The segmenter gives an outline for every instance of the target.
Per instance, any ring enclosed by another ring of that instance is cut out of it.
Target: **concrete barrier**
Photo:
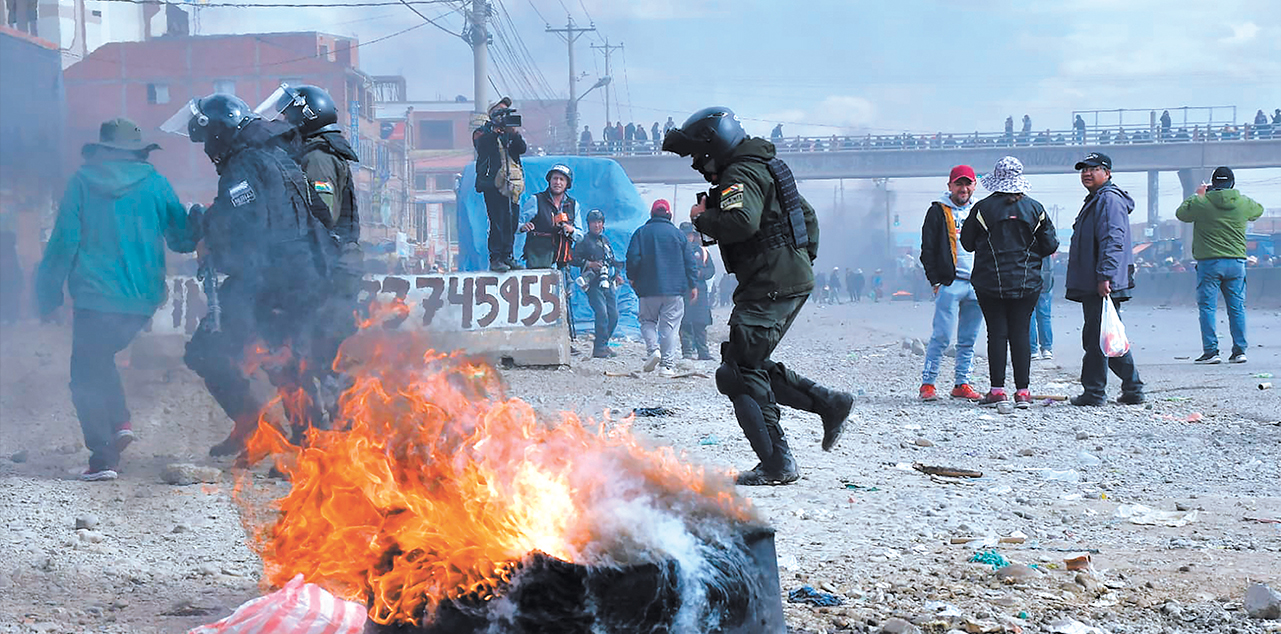
[[[507,362],[519,365],[565,365],[569,363],[569,345],[562,277],[557,270],[544,269],[514,271],[506,273],[481,272],[423,275],[382,275],[366,277],[360,298],[362,302],[376,301],[380,304],[403,303],[406,308],[382,322],[385,329],[430,331],[433,344],[441,350],[462,350],[498,362]],[[193,277],[175,276],[168,279],[169,296],[144,331],[144,338],[172,338],[190,336],[208,310],[202,287]]]

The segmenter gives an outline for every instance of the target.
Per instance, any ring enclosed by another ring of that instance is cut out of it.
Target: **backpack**
[[[511,158],[499,137],[496,141],[498,145],[498,156],[501,166],[496,170],[494,184],[497,190],[512,201],[518,201],[525,188],[524,176],[522,166]]]

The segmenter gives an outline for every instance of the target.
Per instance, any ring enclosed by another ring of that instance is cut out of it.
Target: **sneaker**
[[[614,358],[618,354],[611,350],[607,349],[605,350],[598,350],[593,352],[592,357],[595,358]]]
[[[984,396],[975,390],[968,384],[960,384],[955,386],[951,392],[951,397],[956,398],[961,398],[973,401],[979,400]]]
[[[1023,389],[1025,390],[1016,390],[1014,397],[1014,405],[1020,409],[1027,409],[1031,407],[1032,403],[1031,395],[1029,390]]]
[[[1146,398],[1142,392],[1123,392],[1117,399],[1118,403],[1129,405],[1139,405],[1146,402]]]
[[[646,372],[651,372],[658,366],[662,359],[660,350],[656,350],[650,353],[643,366],[643,370]]]
[[[1194,363],[1199,364],[1218,364],[1222,362],[1218,352],[1206,352],[1195,360]]]
[[[938,400],[938,397],[935,386],[931,384],[923,384],[919,389],[919,396],[922,401],[933,401]]]
[[[1040,355],[1040,359],[1045,360],[1053,360],[1053,354],[1051,350],[1043,350]]]
[[[674,366],[670,365],[663,365],[659,370],[659,375],[666,377],[673,377],[681,373],[679,369]]]
[[[491,271],[501,273],[509,271],[511,268],[506,262],[500,261],[490,261],[489,268]]]
[[[118,479],[118,474],[115,470],[104,468],[95,470],[90,468],[84,471],[80,476],[80,480],[89,482],[106,481],[110,481]]]
[[[505,258],[504,262],[510,270],[522,270],[526,267],[513,257]]]
[[[131,423],[125,421],[115,433],[115,448],[118,454],[122,452],[136,439],[136,435],[131,428]]]
[[[1245,352],[1236,352],[1231,355],[1229,359],[1229,363],[1237,364],[1240,363],[1246,363],[1248,359],[1247,358]]]
[[[1106,403],[1103,399],[1090,396],[1086,394],[1081,394],[1068,400],[1070,404],[1076,406],[1090,406],[1095,407],[1104,405]]]
[[[1007,395],[1003,392],[1005,391],[997,392],[993,390],[982,396],[978,403],[981,405],[992,405],[1007,401]]]
[[[697,358],[697,360],[705,361],[714,360],[716,359],[709,353],[701,353]]]

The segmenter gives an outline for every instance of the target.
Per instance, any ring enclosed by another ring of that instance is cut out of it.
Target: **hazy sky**
[[[515,31],[552,92],[562,97],[568,93],[567,47],[557,35],[544,32],[545,20],[562,27],[569,12],[580,26],[594,24],[598,30],[579,39],[576,51],[580,93],[603,75],[603,56],[587,47],[606,38],[627,47],[613,56],[614,94],[626,122],[681,121],[693,110],[712,104],[734,107],[752,134],[765,135],[776,122],[784,122],[787,134],[877,133],[1000,130],[1006,116],[1030,115],[1035,130],[1069,128],[1072,110],[1126,108],[1147,110],[1191,106],[1237,106],[1237,121],[1252,121],[1256,110],[1281,108],[1281,21],[1272,2],[1235,0],[1207,3],[1182,0],[902,2],[745,0],[501,0],[498,18],[503,38],[515,45]],[[411,99],[451,98],[472,93],[471,50],[462,40],[429,25],[361,48],[362,69],[371,74],[405,74]],[[368,8],[271,9],[204,9],[201,16],[201,33],[315,30],[373,40],[422,22],[408,7],[388,6]],[[1281,207],[1281,170],[1256,170],[1239,175],[1241,188],[1271,207]],[[1078,207],[1083,192],[1074,177],[1039,177],[1044,202]],[[456,2],[414,5],[450,30],[460,31],[464,21]],[[602,91],[597,90],[582,101],[581,118],[597,135],[604,118]],[[927,201],[946,177],[937,182],[903,181],[904,202]],[[1181,195],[1175,174],[1162,175],[1162,214],[1171,214]],[[1140,174],[1123,182],[1145,208],[1146,185]],[[516,80],[490,75],[504,93],[525,97]]]

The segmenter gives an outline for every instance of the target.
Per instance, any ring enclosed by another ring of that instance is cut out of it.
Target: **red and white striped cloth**
[[[244,603],[231,615],[217,622],[192,629],[187,634],[361,634],[367,619],[366,607],[358,603],[338,599],[317,585],[303,582],[303,576],[298,574],[280,590]]]

